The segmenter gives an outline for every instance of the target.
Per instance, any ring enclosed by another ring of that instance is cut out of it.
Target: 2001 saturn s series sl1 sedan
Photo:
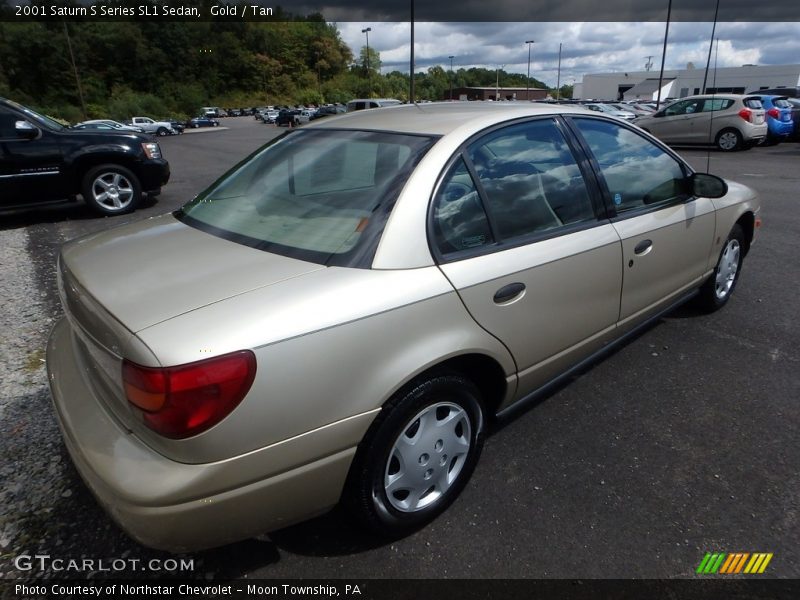
[[[178,211],[86,237],[65,245],[59,258],[59,287],[66,313],[51,335],[47,357],[53,399],[69,452],[90,489],[124,529],[145,545],[178,551],[215,546],[273,530],[324,512],[342,500],[363,523],[383,534],[400,535],[426,523],[446,508],[464,487],[477,462],[488,420],[599,353],[649,320],[694,295],[711,310],[728,302],[759,223],[759,201],[751,189],[694,171],[672,151],[635,126],[576,108],[515,104],[451,103],[388,108],[329,118],[289,133],[263,147]]]

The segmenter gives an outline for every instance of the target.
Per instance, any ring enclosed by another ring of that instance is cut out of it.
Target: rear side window
[[[712,99],[704,99],[702,111],[704,112],[708,112],[724,110],[729,108],[734,104],[734,100],[730,99],[718,98]]]
[[[334,130],[301,130],[289,134],[261,150],[181,209],[176,216],[188,224],[224,238],[257,248],[317,263],[356,266],[352,261],[362,256],[364,245],[378,240],[388,214],[413,167],[433,143],[434,138],[390,133]]]
[[[608,188],[612,203],[619,214],[651,206],[658,207],[688,198],[686,174],[678,161],[653,143],[634,132],[618,124],[594,119],[575,118],[574,122],[585,139],[599,166]]]

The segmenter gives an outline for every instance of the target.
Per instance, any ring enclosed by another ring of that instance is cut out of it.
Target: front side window
[[[485,193],[487,206],[502,240],[507,240],[582,222],[595,221],[596,216],[580,170],[566,141],[553,120],[548,119],[527,122],[496,130],[470,145],[467,152]]]
[[[381,235],[386,216],[413,167],[433,143],[434,138],[390,133],[335,130],[303,130],[288,134],[262,149],[226,175],[176,213],[177,217],[192,226],[249,246],[323,264],[349,265],[350,257],[359,256],[364,246]]]
[[[672,116],[690,114],[701,111],[702,100],[688,100],[684,101],[680,101],[673,104],[666,108],[664,112],[665,116]]]
[[[688,182],[682,164],[653,143],[629,129],[615,123],[595,119],[575,118],[574,122],[586,141],[598,164],[607,185],[610,197],[618,214],[648,206],[657,206],[688,199]]]

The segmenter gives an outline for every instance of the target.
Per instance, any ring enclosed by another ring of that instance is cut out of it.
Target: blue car
[[[187,127],[195,128],[204,127],[215,127],[219,126],[219,122],[215,119],[208,116],[199,116],[194,118],[193,118],[187,123]]]
[[[788,101],[786,96],[770,95],[761,95],[760,98],[767,117],[768,133],[763,145],[773,145],[785,140],[793,133],[794,127],[794,122],[792,116],[792,106]]]

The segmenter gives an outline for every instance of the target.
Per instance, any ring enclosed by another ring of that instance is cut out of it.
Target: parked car
[[[651,116],[638,118],[634,123],[667,143],[676,144],[713,144],[723,151],[731,151],[748,149],[762,142],[767,136],[766,114],[758,97],[750,95],[717,94],[691,96],[672,103],[656,112]]]
[[[346,107],[341,105],[326,105],[319,108],[317,112],[315,117],[316,119],[321,118],[327,116],[332,116],[346,113],[347,111]]]
[[[648,108],[642,108],[635,104],[623,103],[607,103],[607,105],[618,110],[630,113],[634,115],[634,117],[641,116],[648,116],[652,114],[655,110]],[[630,116],[626,118],[630,120]]]
[[[266,124],[275,124],[276,120],[280,113],[278,110],[270,109],[266,109],[261,115],[262,121]]]
[[[380,98],[378,99],[355,99],[348,102],[346,109],[347,112],[353,112],[361,110],[393,106],[401,105],[402,101],[392,98]]]
[[[145,132],[160,136],[173,135],[176,133],[169,121],[158,121],[148,117],[132,117],[130,124],[133,126],[141,128]]]
[[[278,115],[275,119],[275,124],[278,126],[292,126],[297,124],[297,117],[300,113],[300,111],[296,109],[281,109]]]
[[[43,203],[64,200],[79,194],[90,208],[103,215],[116,215],[134,210],[141,202],[143,193],[153,196],[157,195],[170,178],[169,163],[163,158],[160,146],[149,134],[113,129],[69,128],[13,101],[0,98],[0,209],[23,208]]]
[[[792,108],[792,118],[794,125],[793,133],[789,135],[789,141],[800,141],[800,99],[796,98],[786,98]]]
[[[141,127],[128,125],[109,119],[101,119],[97,120],[89,120],[81,122],[73,126],[73,128],[80,129],[110,129],[120,131],[131,131],[140,133],[145,132]]]
[[[794,130],[794,126],[792,105],[786,96],[764,95],[753,96],[759,98],[766,113],[768,133],[762,145],[773,145],[789,139]]]
[[[625,120],[632,120],[636,118],[635,114],[626,110],[621,110],[611,105],[603,103],[588,103],[584,104],[584,108],[596,112],[604,113],[611,116]]]
[[[223,117],[228,115],[222,108],[218,107],[211,106],[201,107],[201,114],[213,118],[218,118]]]
[[[760,222],[758,196],[745,186],[698,172],[662,143],[627,122],[563,105],[447,103],[364,111],[315,122],[274,139],[176,212],[97,233],[62,247],[58,265],[60,293],[67,316],[54,327],[47,350],[49,381],[65,444],[84,480],[124,529],[146,546],[183,551],[225,544],[318,515],[341,501],[364,525],[384,535],[403,535],[434,519],[461,493],[477,463],[489,420],[508,412],[692,296],[710,311],[724,306],[732,295]]]
[[[184,132],[185,128],[185,123],[171,118],[166,120],[171,126],[175,134],[180,134]]]
[[[191,128],[210,127],[215,127],[219,126],[219,121],[209,116],[202,115],[193,118],[187,122],[186,126]]]
[[[227,111],[229,116],[233,117],[237,117],[242,116],[242,112],[240,109],[236,108],[232,108]]]
[[[793,87],[783,87],[763,89],[751,92],[752,95],[776,95],[785,96],[791,98],[800,98],[800,86]]]

